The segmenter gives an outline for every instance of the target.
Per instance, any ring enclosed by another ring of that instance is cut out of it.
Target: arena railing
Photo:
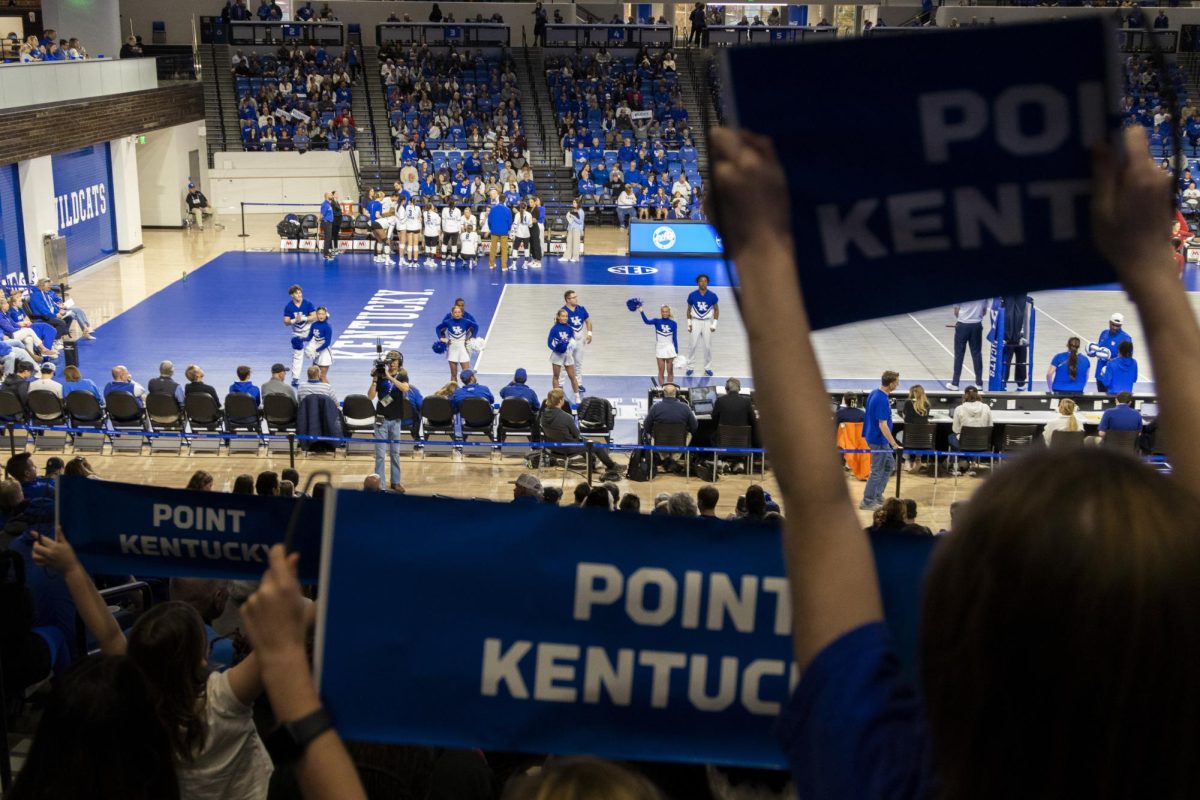
[[[339,22],[261,21],[225,21],[218,17],[201,17],[202,39],[205,43],[239,45],[269,45],[290,44],[340,46],[345,44],[345,25]]]
[[[488,22],[454,22],[450,23],[414,22],[382,23],[376,26],[376,44],[381,47],[394,44],[414,44],[468,46],[509,46],[511,42],[511,29],[507,24]]]
[[[710,45],[719,46],[734,46],[746,44],[765,45],[790,44],[800,42],[834,39],[838,30],[835,26],[821,27],[747,25],[708,26],[707,31]]]
[[[36,440],[37,434],[62,433],[74,437],[78,435],[104,436],[111,444],[120,439],[179,439],[181,447],[195,441],[217,441],[217,455],[223,441],[226,445],[233,440],[256,440],[260,446],[269,446],[270,442],[287,442],[290,466],[295,467],[297,445],[324,443],[338,449],[345,446],[349,458],[349,445],[404,445],[425,456],[428,449],[462,452],[473,449],[483,449],[502,456],[505,449],[521,450],[525,456],[542,453],[537,465],[530,468],[540,472],[543,468],[561,466],[568,471],[574,471],[569,461],[559,464],[546,464],[549,459],[564,458],[562,450],[578,450],[580,455],[588,455],[584,465],[588,482],[593,482],[595,464],[590,454],[599,449],[614,453],[641,451],[645,453],[661,452],[668,454],[682,453],[708,455],[716,459],[723,457],[759,456],[763,477],[765,477],[767,452],[766,448],[702,447],[679,445],[653,445],[641,443],[609,443],[590,440],[575,443],[534,441],[506,442],[494,440],[473,441],[459,438],[432,440],[413,438],[392,439],[369,436],[317,436],[294,433],[235,433],[219,431],[188,431],[118,430],[18,423],[8,421],[5,425],[12,455],[25,450],[28,440],[17,447],[16,431],[21,430]],[[895,455],[976,460],[988,460],[992,465],[1022,455],[1022,451],[966,451],[931,449],[913,450],[874,450],[867,448],[834,448],[841,455],[889,452]],[[1160,469],[1170,470],[1169,457],[1158,454],[1140,456],[1143,461]],[[895,496],[899,497],[904,469],[895,469]]]
[[[552,23],[547,26],[546,47],[603,47],[612,48],[649,46],[653,47],[672,47],[675,36],[675,29],[672,25],[611,23],[583,24],[556,24]]]

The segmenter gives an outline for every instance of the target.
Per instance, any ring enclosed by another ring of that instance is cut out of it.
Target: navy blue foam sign
[[[7,279],[10,275],[25,276],[23,231],[23,222],[19,187],[18,168],[16,164],[0,167],[0,279]]]
[[[1113,280],[1112,270],[1089,244],[1090,148],[1116,131],[1117,58],[1106,20],[1094,17],[1070,21],[957,29],[911,37],[898,36],[723,50],[733,119],[740,127],[771,136],[788,175],[797,259],[812,327],[819,328],[954,303],[964,297],[986,297],[1042,289],[1099,284]],[[781,97],[770,76],[787,75],[787,98]]]
[[[55,198],[59,233],[67,238],[67,254],[69,271],[73,272],[114,254],[116,250],[115,215],[109,143],[103,143],[67,153],[53,154],[52,159]]]
[[[82,562],[93,574],[132,574],[142,576],[258,580],[267,568],[269,547],[283,542],[297,499],[169,489],[67,476],[58,480],[59,521]],[[307,500],[297,519],[293,548],[300,553],[300,577],[306,584],[317,581],[322,512],[320,501]]]
[[[629,251],[631,255],[709,256],[720,255],[723,251],[721,239],[715,229],[707,223],[696,221],[672,221],[642,222],[631,220],[629,226]]]
[[[782,759],[771,730],[798,674],[792,664],[791,609],[778,531],[756,525],[635,515],[621,517],[579,509],[338,491],[323,547],[322,604],[318,628],[318,673],[322,696],[346,738],[555,753],[589,753],[618,758],[781,766]],[[876,544],[887,617],[910,665],[914,659],[920,582],[935,539],[893,536]]]

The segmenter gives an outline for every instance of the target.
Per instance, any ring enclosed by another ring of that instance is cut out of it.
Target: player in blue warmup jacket
[[[298,386],[305,354],[304,350],[306,341],[309,337],[310,327],[316,318],[316,309],[313,303],[304,299],[302,287],[293,284],[289,289],[291,300],[285,307],[283,314],[283,324],[291,328],[291,342],[293,350],[292,363],[293,386]]]
[[[313,364],[320,368],[320,379],[327,382],[327,374],[333,362],[331,346],[334,337],[332,329],[328,322],[328,312],[324,305],[316,308],[316,319],[312,324],[305,345],[306,354],[311,358]]]
[[[1122,340],[1117,347],[1117,357],[1108,361],[1098,373],[1097,380],[1103,383],[1109,395],[1114,395],[1124,392],[1132,392],[1138,377],[1138,366],[1136,360],[1132,358],[1133,346],[1131,340]]]
[[[550,360],[552,367],[552,388],[560,388],[561,369],[565,368],[572,387],[575,403],[579,402],[581,389],[574,360],[578,352],[575,340],[577,334],[569,321],[568,310],[564,307],[556,312],[555,322],[548,334],[547,345],[550,350]]]
[[[673,382],[674,360],[678,354],[677,333],[677,323],[672,317],[671,306],[663,305],[660,310],[661,318],[649,319],[638,305],[642,319],[645,324],[653,326],[656,334],[656,355],[659,385]]]

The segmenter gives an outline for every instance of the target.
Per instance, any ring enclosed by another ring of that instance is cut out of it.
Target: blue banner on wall
[[[93,573],[248,580],[259,580],[268,565],[268,549],[283,540],[297,499],[169,489],[63,476],[58,482],[59,521],[82,562]],[[302,581],[313,584],[317,579],[323,505],[319,502],[306,499],[297,520],[294,547],[301,555],[300,570]]]
[[[788,177],[797,263],[813,329],[950,304],[963,296],[986,297],[1113,281],[1112,269],[1090,245],[1091,146],[1108,138],[1117,128],[1118,59],[1107,21],[1099,16],[1051,23],[976,27],[911,35],[724,50],[733,116],[742,128],[771,136]],[[793,101],[781,103],[772,77],[786,76]],[[862,122],[860,108],[869,95],[872,119]],[[887,74],[889,90],[879,93],[877,76]]]
[[[52,155],[52,163],[59,234],[65,235],[69,270],[73,272],[114,254],[116,250],[115,215],[113,200],[113,185],[109,143],[103,143],[67,153]]]
[[[714,228],[709,223],[694,221],[671,221],[641,222],[632,219],[629,224],[629,251],[631,255],[709,256],[721,255],[723,251],[721,239]]]
[[[499,504],[339,490],[325,544],[317,657],[321,693],[345,738],[555,753],[589,753],[618,758],[711,762],[777,767],[783,762],[771,730],[798,674],[792,665],[791,610],[778,530],[749,524],[607,513],[534,504]],[[888,622],[910,666],[914,658],[920,581],[935,539],[892,536],[875,542]]]
[[[14,276],[26,277],[23,231],[23,220],[20,195],[18,168],[16,164],[0,167],[0,280],[7,280]]]

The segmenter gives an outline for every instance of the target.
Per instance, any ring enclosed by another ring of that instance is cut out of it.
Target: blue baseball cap
[[[517,368],[514,374],[514,380],[518,382],[525,382],[527,379],[527,371],[523,368]]]
[[[466,384],[469,380],[475,376],[475,371],[470,369],[466,369],[460,373],[460,377],[463,384]]]

